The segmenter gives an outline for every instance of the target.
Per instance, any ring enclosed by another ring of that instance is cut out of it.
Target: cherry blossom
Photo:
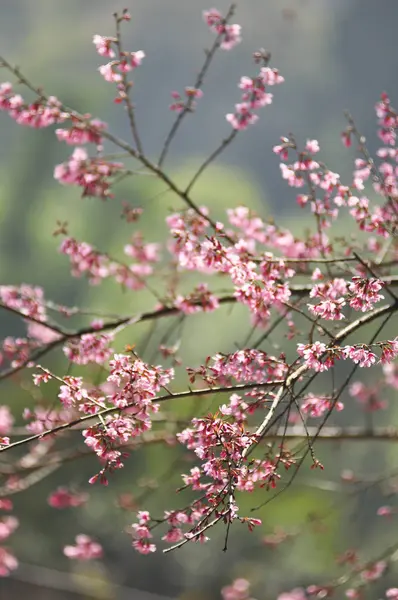
[[[103,550],[101,545],[93,540],[89,536],[82,534],[78,534],[75,539],[76,543],[75,545],[69,545],[65,546],[63,551],[66,557],[75,560],[79,560],[84,561],[97,559],[102,558],[103,554]]]
[[[59,487],[53,492],[52,492],[48,498],[48,503],[52,508],[62,509],[70,507],[76,507],[81,506],[86,503],[88,498],[87,494],[77,493],[69,490],[63,487]]]
[[[112,197],[112,193],[110,192],[111,178],[122,170],[124,166],[122,163],[108,161],[96,157],[90,158],[85,148],[77,147],[67,162],[56,166],[54,172],[54,178],[64,185],[76,185],[83,188],[82,196],[93,196],[103,198]]]
[[[226,23],[222,15],[218,10],[213,8],[213,9],[205,11],[203,13],[204,20],[212,31],[220,36],[222,40],[220,45],[221,49],[230,50],[238,44],[240,43],[241,39],[240,35],[241,31],[240,25],[236,24],[231,25]]]
[[[114,38],[103,36],[97,34],[93,36],[93,42],[99,55],[111,58],[115,58],[115,53],[112,48],[112,44],[116,41]]]
[[[4,436],[8,434],[11,430],[14,422],[14,418],[8,406],[4,405],[5,406],[0,406],[0,436]]]
[[[0,576],[4,577],[9,575],[11,571],[12,571],[18,568],[18,561],[12,553],[4,547],[0,547]]]
[[[235,112],[226,115],[227,120],[235,130],[244,130],[250,125],[254,124],[258,119],[258,115],[252,111],[272,103],[273,95],[266,91],[268,87],[285,82],[284,79],[279,73],[277,69],[272,69],[269,67],[262,67],[258,75],[252,79],[248,77],[242,77],[239,86],[243,90],[241,102],[235,105]]]

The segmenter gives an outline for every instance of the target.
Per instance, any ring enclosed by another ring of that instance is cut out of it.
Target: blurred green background
[[[109,488],[90,488],[86,481],[96,468],[95,460],[76,461],[13,498],[22,524],[10,541],[22,565],[7,581],[0,580],[0,598],[16,598],[28,590],[31,598],[176,598],[197,600],[219,597],[219,589],[235,577],[245,576],[253,580],[253,593],[258,599],[270,600],[283,590],[333,578],[341,572],[334,558],[348,547],[356,547],[369,559],[393,539],[392,527],[375,515],[379,505],[386,503],[383,484],[372,485],[363,494],[350,494],[338,479],[342,468],[349,468],[369,480],[398,467],[395,445],[361,442],[318,445],[318,455],[328,468],[314,479],[308,468],[288,491],[257,513],[264,521],[258,532],[250,535],[240,527],[233,529],[227,554],[223,554],[224,532],[216,529],[208,546],[193,545],[166,556],[141,557],[134,552],[123,530],[134,517],[116,506],[115,497],[121,493],[146,494],[146,505],[156,513],[180,504],[173,494],[189,464],[178,448],[151,447],[133,453],[124,470],[113,477]],[[272,51],[272,61],[287,81],[274,89],[274,104],[261,112],[259,125],[243,133],[196,185],[193,196],[198,203],[210,206],[216,218],[224,219],[225,208],[245,204],[298,232],[308,225],[305,215],[296,211],[294,193],[280,180],[278,159],[271,150],[281,136],[293,131],[300,143],[311,137],[320,140],[323,161],[350,183],[350,154],[340,144],[340,132],[344,127],[343,109],[350,108],[373,153],[377,145],[373,104],[385,89],[394,102],[398,95],[396,37],[398,6],[394,0],[385,0],[382,8],[372,0],[301,0],[293,1],[247,0],[238,4],[235,20],[243,26],[243,42],[234,51],[217,54],[195,115],[186,119],[167,162],[167,171],[182,183],[230,131],[225,116],[239,99],[238,79],[253,72],[251,53],[261,47]],[[135,73],[134,97],[141,136],[148,156],[156,159],[175,115],[168,110],[171,92],[192,84],[203,60],[203,50],[213,39],[202,19],[202,10],[210,7],[197,0],[135,0],[131,5],[98,0],[2,0],[0,7],[0,52],[11,62],[20,66],[29,79],[70,106],[106,121],[114,133],[129,140],[125,115],[113,102],[114,90],[95,70],[102,62],[91,42],[93,34],[113,35],[112,12],[128,7],[133,20],[123,28],[125,48],[147,53],[141,68]],[[59,186],[53,179],[53,167],[67,158],[73,149],[57,142],[52,129],[36,131],[19,127],[4,114],[0,114],[0,284],[42,284],[48,300],[121,314],[133,314],[155,304],[149,293],[123,292],[108,282],[96,288],[69,276],[69,261],[57,252],[60,240],[52,235],[58,221],[68,221],[70,234],[118,256],[135,227],[120,219],[122,200],[147,210],[139,225],[149,242],[165,239],[164,217],[182,204],[158,182],[146,176],[127,179],[117,187],[115,200],[81,199],[78,189]],[[170,335],[182,339],[181,353],[186,364],[197,365],[210,353],[233,350],[244,338],[249,326],[246,310],[235,307],[232,312],[225,308],[210,317],[197,317]],[[83,530],[101,541],[106,552],[103,565],[81,565],[67,562],[61,549]],[[49,492],[67,481],[92,495],[86,508],[56,512],[45,504]],[[123,341],[137,344],[149,361],[170,322],[152,331],[149,323],[129,330]],[[31,401],[31,385],[2,384],[0,404],[12,403],[16,418]],[[24,334],[20,322],[1,312],[0,319],[1,337]],[[276,550],[263,541],[278,527],[293,535]],[[263,503],[265,491],[244,502],[244,510]],[[178,417],[186,417],[196,407],[173,406]],[[60,370],[64,364],[60,353],[47,363]],[[191,289],[196,277],[186,276],[180,289]],[[377,418],[382,423],[396,415],[396,410]],[[360,414],[349,406],[345,420]],[[1,81],[13,80],[5,70],[1,72]],[[229,4],[222,0],[216,6],[225,12]],[[152,483],[159,476],[159,487],[152,490]]]

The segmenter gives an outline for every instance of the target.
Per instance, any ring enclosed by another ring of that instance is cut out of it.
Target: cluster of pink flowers
[[[390,223],[394,222],[394,217],[391,211],[391,207],[387,204],[381,207],[376,205],[371,211],[370,206],[369,198],[363,196],[359,197],[351,196],[347,203],[350,208],[350,213],[358,224],[360,230],[376,234],[384,238],[388,238],[389,236]]]
[[[130,243],[124,246],[124,253],[128,256],[134,258],[139,264],[148,263],[155,263],[159,261],[159,255],[160,245],[157,243],[150,243],[144,244],[143,237],[141,233],[137,232],[132,237]]]
[[[15,570],[18,566],[18,562],[14,555],[9,551],[10,550],[2,545],[0,547],[0,577],[8,576],[11,571]],[[11,515],[0,516],[0,543],[3,544],[3,542],[9,538],[19,525],[18,519]],[[5,498],[0,500],[0,510],[4,511],[8,511],[12,510],[13,506],[11,501]]]
[[[368,157],[356,159],[355,164],[356,168],[354,173],[353,194],[347,203],[351,208],[350,212],[358,224],[361,230],[375,233],[383,237],[388,238],[397,221],[397,199],[398,190],[396,170],[396,165],[398,157],[396,146],[396,133],[398,118],[396,111],[392,107],[388,95],[383,93],[380,100],[375,107],[379,125],[378,134],[385,147],[381,147],[377,152],[378,157],[382,160],[381,164],[376,166]],[[386,201],[382,206],[376,205],[371,209],[369,200],[366,196],[356,197],[355,190],[364,191],[365,182],[369,180],[372,174],[373,189]],[[342,134],[344,145],[350,145],[352,136],[355,132],[351,124]]]
[[[14,368],[28,363],[33,351],[42,345],[37,340],[24,338],[15,338],[8,336],[3,340],[2,347],[2,352],[0,352],[0,365],[5,358],[10,364],[12,368]]]
[[[330,355],[325,344],[321,342],[316,342],[312,344],[298,344],[297,349],[297,353],[304,358],[305,363],[309,369],[313,369],[317,372],[321,372],[326,370],[334,365],[334,355]],[[324,363],[320,360],[325,357]]]
[[[110,190],[113,177],[124,169],[123,163],[109,161],[100,157],[90,157],[84,148],[77,147],[67,162],[61,164],[56,166],[54,172],[54,176],[56,180],[65,185],[75,185],[83,188],[82,196],[92,196],[102,198],[114,197]]]
[[[357,381],[350,385],[349,390],[349,394],[359,402],[360,402],[364,410],[371,412],[382,410],[387,408],[387,401],[381,397],[381,386],[375,386],[365,385],[363,382]]]
[[[46,311],[44,301],[44,290],[40,287],[23,284],[19,286],[10,286],[0,285],[0,300],[4,305],[17,311],[22,315],[42,321],[46,321]]]
[[[28,104],[25,102],[21,95],[14,92],[12,84],[7,82],[0,84],[0,110],[8,112],[9,116],[17,122],[18,124],[35,128],[42,128],[63,122],[68,119],[70,115],[62,110],[62,105],[56,97],[52,96],[46,99],[42,98],[38,98],[35,102]]]
[[[259,519],[240,517],[234,497],[234,489],[252,491],[257,483],[260,487],[267,485],[273,487],[278,476],[276,469],[277,457],[274,465],[271,461],[261,460],[252,460],[250,464],[236,465],[243,448],[250,444],[250,434],[245,433],[238,427],[220,419],[210,418],[206,419],[193,419],[193,429],[187,429],[178,436],[180,440],[196,453],[203,462],[201,466],[191,468],[190,473],[182,476],[185,488],[189,487],[194,491],[201,490],[202,499],[194,501],[182,511],[165,511],[164,519],[152,519],[147,511],[142,511],[137,514],[138,522],[133,524],[130,529],[133,539],[133,547],[143,555],[156,551],[156,545],[151,541],[153,537],[151,530],[163,522],[169,528],[161,540],[173,544],[194,541],[205,542],[209,539],[204,533],[211,517],[227,522],[231,522],[236,519],[248,526],[250,530],[262,523]]]
[[[391,156],[396,157],[396,150],[394,147],[396,144],[396,131],[398,127],[398,115],[391,105],[390,99],[387,93],[382,92],[380,101],[375,105],[376,114],[379,120],[378,123],[380,128],[378,134],[383,143],[389,146],[392,151]]]
[[[274,487],[279,476],[277,472],[278,461],[253,459],[249,463],[241,457],[256,440],[256,436],[243,426],[243,421],[235,421],[229,422],[228,417],[209,416],[201,419],[194,418],[190,427],[178,434],[177,439],[189,449],[194,451],[201,463],[199,467],[192,468],[189,475],[183,475],[183,479],[186,486],[190,486],[193,490],[202,490],[205,494],[209,507],[218,506],[219,513],[224,512],[224,517],[230,520],[237,519],[247,523],[247,519],[238,516],[238,507],[235,502],[234,490],[250,492],[254,490],[256,486],[269,486]],[[260,520],[250,520],[249,526],[260,524]]]
[[[75,545],[68,545],[64,547],[64,552],[65,556],[71,559],[83,561],[99,559],[103,557],[103,550],[101,545],[88,536],[83,534],[78,534],[75,539]]]
[[[360,367],[370,367],[377,362],[384,363],[392,362],[398,355],[398,339],[383,342],[379,342],[373,345],[382,347],[382,352],[379,360],[377,356],[366,344],[350,345],[342,347],[333,346],[329,347],[325,344],[321,342],[316,342],[312,344],[298,344],[297,349],[299,356],[303,357],[304,361],[308,368],[320,372],[325,371],[334,366],[335,360],[343,360],[350,359]],[[383,350],[387,346],[387,351]]]
[[[112,336],[109,334],[99,333],[101,334],[90,334],[84,334],[78,338],[70,340],[63,348],[65,356],[73,363],[81,365],[86,365],[90,363],[104,364],[109,360],[114,350],[109,345],[112,341]]]
[[[117,37],[102,36],[97,34],[93,36],[93,42],[99,55],[105,57],[112,59],[110,62],[100,66],[98,70],[106,82],[117,84],[118,96],[114,99],[115,103],[120,103],[124,102],[131,108],[129,93],[132,83],[128,81],[126,75],[140,66],[146,54],[142,50],[131,52],[121,50],[120,32]],[[130,14],[125,10],[121,16],[116,16],[118,23],[130,20]]]
[[[252,281],[247,282],[236,288],[234,294],[237,300],[248,307],[252,315],[253,324],[262,327],[266,327],[269,322],[271,314],[271,308],[280,309],[289,301],[291,294],[288,282],[280,283],[279,277],[269,276],[267,279],[259,277]]]
[[[126,245],[124,249],[126,255],[134,257],[137,261],[128,265],[110,258],[109,256],[98,251],[91,245],[85,242],[80,242],[71,237],[65,238],[60,247],[60,252],[69,256],[72,267],[72,276],[79,277],[87,273],[90,285],[98,285],[105,279],[112,277],[127,289],[136,290],[142,289],[145,285],[143,278],[153,274],[153,263],[159,261],[157,244],[143,244],[140,236],[135,236],[130,244]]]
[[[228,209],[227,213],[229,221],[239,231],[226,230],[222,222],[215,223],[217,236],[209,234],[210,224],[206,218],[209,214],[207,207],[200,207],[201,217],[191,209],[172,215],[166,219],[173,239],[168,244],[169,250],[176,259],[181,269],[210,273],[218,272],[229,274],[235,286],[248,284],[265,277],[274,280],[294,277],[295,272],[291,267],[287,267],[282,259],[277,263],[269,251],[262,254],[263,261],[259,266],[261,274],[258,273],[257,263],[253,261],[256,251],[256,243],[282,251],[288,257],[306,257],[318,256],[319,251],[296,239],[288,230],[279,228],[274,224],[266,224],[246,207],[241,206],[234,209]],[[227,245],[222,243],[227,235],[235,243]]]
[[[122,80],[122,73],[126,73],[138,67],[141,63],[146,54],[142,51],[135,51],[137,52],[124,53],[124,56],[122,60],[115,60],[99,67],[99,71],[106,81],[121,84]]]
[[[231,585],[223,587],[221,590],[221,593],[223,600],[255,600],[250,597],[250,584],[248,580],[240,578],[233,581]]]
[[[308,597],[304,589],[300,588],[295,588],[288,592],[284,592],[278,596],[277,600],[307,600]]]
[[[312,237],[313,251],[318,252],[325,257],[331,252],[331,246],[325,232],[338,217],[340,206],[346,206],[346,199],[350,192],[349,188],[341,185],[339,174],[330,170],[323,164],[317,161],[313,157],[320,149],[317,140],[307,140],[304,150],[297,149],[295,140],[291,137],[281,137],[281,143],[273,148],[274,152],[279,155],[282,160],[280,165],[282,178],[287,181],[289,186],[297,188],[307,187],[307,193],[299,193],[296,197],[297,204],[302,208],[309,204],[312,212],[316,218],[318,233]],[[296,160],[289,164],[284,164],[288,161],[290,152],[295,152]],[[312,254],[312,256],[319,256],[319,254]],[[310,239],[306,244],[309,245]]]
[[[334,399],[329,396],[316,395],[312,393],[308,393],[303,399],[301,403],[300,408],[303,414],[309,414],[309,416],[317,418],[322,416],[326,413],[328,413],[333,410],[339,411],[343,410],[344,406],[342,402]]]
[[[129,531],[132,535],[133,539],[132,545],[140,554],[149,554],[156,551],[156,545],[150,541],[153,537],[148,526],[151,521],[151,517],[149,511],[141,511],[137,514],[138,522],[131,525]]]
[[[344,318],[344,316],[341,312],[346,303],[344,298],[342,296],[347,293],[347,283],[342,278],[336,278],[325,283],[319,283],[314,285],[309,295],[312,298],[317,298],[321,301],[316,305],[308,304],[307,306],[312,313],[327,320],[340,320]]]
[[[184,91],[185,98],[182,98],[179,92],[175,91],[171,92],[171,95],[174,101],[170,106],[169,109],[178,113],[184,110],[188,110],[191,112],[195,110],[196,104],[195,100],[202,98],[203,92],[199,89],[191,87],[186,87]]]
[[[200,207],[200,216],[194,210],[189,209],[181,213],[176,213],[171,215],[166,218],[166,222],[169,228],[172,238],[168,244],[168,249],[178,262],[179,267],[188,270],[201,270],[205,272],[211,272],[215,269],[206,264],[201,254],[201,245],[202,239],[205,235],[209,226],[209,222],[206,218],[209,212],[206,207]]]
[[[239,242],[235,246],[242,264],[246,253],[254,254],[256,249],[256,241],[268,249],[271,248],[283,253],[286,258],[310,258],[319,256],[319,250],[316,246],[315,239],[309,237],[307,241],[296,238],[288,229],[280,227],[273,222],[266,223],[248,208],[244,206],[239,206],[234,209],[228,209],[227,211],[229,222],[239,230],[238,235]],[[295,272],[292,268],[286,266],[282,257],[278,263],[273,262],[271,265],[273,269],[285,269],[281,274],[287,279],[294,276]],[[274,259],[273,253],[265,252],[262,254],[265,264]],[[248,267],[252,265],[249,258]],[[227,233],[231,236],[231,231]]]
[[[266,352],[253,349],[244,349],[228,355],[218,354],[214,357],[213,362],[209,367],[210,377],[220,385],[227,385],[233,379],[239,382],[265,383],[266,382],[282,380],[287,370],[287,366],[283,357],[277,358],[273,356],[269,356]]]
[[[267,91],[268,87],[283,83],[284,79],[276,69],[265,66],[261,68],[259,74],[252,78],[246,76],[242,77],[239,84],[239,88],[243,90],[242,95],[241,102],[235,105],[235,112],[226,115],[227,120],[235,130],[245,130],[249,125],[253,124],[258,120],[258,116],[253,111],[272,103],[273,95]]]
[[[12,516],[5,516],[0,519],[0,542],[2,542],[8,538],[15,530],[19,526],[18,519]]]
[[[48,498],[48,504],[54,508],[61,509],[73,507],[73,508],[81,506],[85,504],[88,499],[88,495],[84,493],[78,493],[71,491],[64,487],[59,487],[53,492],[52,492]]]
[[[385,286],[383,282],[375,278],[369,279],[365,279],[357,276],[352,278],[352,282],[348,286],[348,291],[351,297],[349,303],[351,307],[358,311],[366,312],[372,309],[374,304],[385,297],[378,292]]]
[[[66,408],[57,409],[49,408],[49,406],[41,405],[43,406],[37,405],[32,409],[26,408],[23,412],[23,416],[24,420],[29,421],[25,427],[30,434],[40,434],[70,421],[72,416],[72,412]]]
[[[70,257],[72,268],[72,275],[75,277],[80,277],[87,272],[89,276],[89,280],[92,285],[97,284],[103,279],[109,276],[110,270],[108,258],[94,249],[91,245],[85,242],[79,242],[73,238],[69,237],[64,239],[60,247],[60,252]]]
[[[206,273],[220,272],[229,275],[234,285],[234,295],[237,301],[248,307],[254,324],[265,327],[271,315],[271,308],[280,310],[289,299],[291,295],[288,283],[283,281],[293,276],[295,272],[282,261],[275,263],[271,254],[264,254],[264,259],[259,265],[252,260],[252,254],[255,249],[255,240],[279,246],[283,245],[282,234],[273,227],[267,232],[264,224],[257,218],[249,219],[245,208],[240,214],[230,212],[229,217],[232,223],[248,232],[248,240],[240,238],[232,245],[226,246],[215,236],[208,235],[209,222],[205,219],[209,211],[201,209],[202,216],[198,216],[191,210],[167,218],[173,239],[169,244],[169,249],[176,258],[181,269],[194,270]],[[219,222],[215,226],[223,237],[224,225]],[[229,231],[225,233],[234,238],[235,234]],[[286,241],[285,241],[291,242],[290,235]]]
[[[237,24],[227,24],[221,13],[216,9],[214,8],[203,12],[203,16],[205,21],[211,30],[219,36],[221,37],[220,47],[226,50],[230,50],[242,41],[240,36],[241,30],[241,26]]]
[[[349,284],[343,279],[339,278],[331,280],[325,283],[319,283],[315,285],[310,292],[310,297],[315,298],[319,298],[320,302],[316,305],[309,304],[307,305],[310,311],[317,316],[329,320],[340,320],[345,318],[341,311],[346,304],[346,299],[342,296],[347,296],[349,306],[355,310],[365,312],[371,310],[374,304],[378,302],[385,297],[378,292],[384,287],[384,282],[375,278],[367,279],[358,276],[354,276]]]
[[[217,385],[224,386],[230,385],[233,380],[239,382],[264,383],[272,381],[281,381],[286,373],[287,367],[282,356],[278,359],[272,356],[268,356],[266,352],[253,349],[244,349],[231,354],[217,354],[213,358],[207,357],[205,364],[197,368],[188,367],[187,370],[191,384],[199,377],[211,386]]]
[[[392,106],[389,98],[387,94],[383,93],[380,100],[375,106],[379,127],[378,134],[380,139],[388,147],[383,147],[378,150],[377,154],[383,161],[379,167],[379,171],[383,179],[379,179],[373,183],[375,190],[384,197],[388,199],[389,215],[393,211],[396,221],[396,213],[398,190],[396,164],[398,160],[398,154],[396,146],[396,133],[398,126],[398,115],[396,111]]]
[[[82,408],[87,412],[97,412],[94,407],[111,408],[113,414],[109,414],[99,423],[83,431],[85,442],[96,454],[104,466],[99,473],[90,478],[90,484],[99,481],[106,486],[108,482],[106,475],[107,471],[111,473],[115,470],[123,467],[123,460],[127,455],[118,448],[151,428],[151,415],[158,411],[158,405],[152,401],[163,387],[168,385],[174,375],[173,369],[164,369],[160,367],[149,366],[139,359],[132,359],[129,355],[116,354],[110,362],[110,372],[107,381],[112,391],[103,395],[94,402],[89,395]],[[76,401],[76,390],[69,386],[61,386],[60,396],[66,394]],[[113,408],[123,410],[123,414],[119,414]],[[81,393],[80,387],[77,392]]]
[[[209,539],[200,531],[200,526],[205,521],[209,511],[207,507],[199,501],[196,501],[182,511],[165,511],[163,519],[153,519],[150,515],[148,511],[139,511],[137,515],[137,522],[131,525],[127,531],[131,534],[133,540],[132,545],[140,554],[148,554],[156,551],[156,544],[151,541],[153,538],[152,529],[162,524],[166,525],[168,529],[161,539],[170,544],[187,541],[192,539],[203,543]]]
[[[176,298],[173,305],[183,313],[189,315],[198,312],[210,312],[216,310],[219,306],[218,298],[213,294],[210,291],[207,284],[199,284],[194,290],[193,292],[185,296],[179,295]]]
[[[74,145],[79,146],[85,144],[92,143],[97,146],[101,146],[102,142],[101,132],[107,128],[107,124],[98,119],[93,119],[90,121],[90,115],[84,115],[84,121],[73,116],[71,118],[72,126],[67,129],[60,128],[55,130],[58,141],[63,141],[70,145]]]
[[[11,412],[9,407],[6,405],[0,405],[0,436],[5,436],[9,434],[12,428],[14,422],[14,418]]]
[[[384,380],[386,384],[397,390],[398,390],[398,364],[393,364],[391,362],[383,364],[383,370]]]
[[[118,38],[103,36],[97,34],[93,36],[93,42],[99,55],[105,57],[115,59],[105,65],[99,66],[99,71],[106,81],[111,82],[120,83],[122,80],[122,74],[131,71],[139,66],[145,56],[144,51],[128,52],[120,52],[117,50],[118,46]],[[128,20],[125,16],[120,20]],[[116,53],[118,53],[120,57],[116,58]]]
[[[107,379],[107,381],[116,385],[120,389],[109,398],[113,405],[119,408],[125,408],[131,404],[129,414],[133,414],[138,418],[146,420],[145,414],[148,406],[153,410],[157,410],[156,406],[150,402],[154,399],[161,389],[168,385],[174,376],[174,369],[164,369],[160,366],[149,366],[140,359],[121,354],[115,354],[114,359],[110,361],[110,374]]]
[[[88,399],[88,393],[84,386],[83,378],[74,376],[65,376],[63,380],[65,382],[60,386],[60,390],[58,397],[65,409],[79,406],[82,410],[85,404],[81,405],[78,403],[86,403]],[[44,380],[40,377],[40,373],[34,380],[36,384],[40,384],[42,380],[45,384],[49,379]]]

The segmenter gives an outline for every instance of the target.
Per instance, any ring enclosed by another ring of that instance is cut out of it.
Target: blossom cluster
[[[99,423],[83,430],[84,443],[96,454],[103,466],[99,473],[90,478],[90,483],[100,482],[106,486],[108,482],[106,474],[123,467],[123,459],[128,455],[119,448],[152,427],[151,414],[158,412],[158,405],[152,401],[163,387],[167,386],[175,374],[173,370],[148,365],[139,359],[132,359],[129,355],[115,354],[109,362],[110,370],[106,383],[102,388],[87,389],[82,377],[65,376],[58,397],[64,409],[49,411],[35,409],[35,412],[25,410],[25,418],[33,418],[28,430],[38,433],[50,429],[58,424],[67,422],[71,417],[70,410],[77,410],[87,415],[103,414]],[[107,353],[90,343],[88,349],[84,349],[83,358],[75,359],[78,364],[86,364],[90,361],[107,360]],[[39,375],[34,375],[35,384],[47,383],[52,376],[43,377]]]
[[[294,276],[294,270],[285,265],[284,261],[273,261],[273,254],[265,253],[263,259],[259,264],[253,261],[256,238],[266,245],[281,244],[281,236],[274,226],[268,232],[266,225],[259,219],[249,219],[244,209],[239,213],[229,215],[234,225],[249,230],[248,239],[240,238],[232,244],[226,245],[223,239],[227,235],[233,239],[237,237],[234,232],[224,231],[224,225],[218,221],[216,225],[218,236],[211,235],[207,232],[210,224],[206,217],[209,211],[203,207],[198,216],[192,209],[172,215],[166,219],[172,237],[168,246],[169,250],[176,259],[181,270],[193,270],[209,274],[220,273],[229,276],[234,286],[234,295],[237,301],[248,307],[255,325],[264,326],[269,322],[272,308],[280,310],[289,299],[291,295],[288,283],[283,280]]]
[[[60,102],[54,95],[47,98],[39,98],[34,102],[30,104],[26,103],[21,95],[15,92],[11,83],[7,82],[0,84],[0,111],[6,111],[11,118],[15,120],[18,124],[35,128],[44,128],[55,124],[62,123],[69,118],[69,114],[63,110]]]
[[[158,405],[152,401],[163,387],[168,385],[174,375],[173,369],[164,369],[160,367],[150,366],[139,359],[132,360],[129,355],[117,354],[109,361],[110,371],[107,381],[113,388],[112,392],[105,395],[100,402],[94,402],[95,406],[102,405],[111,409],[98,425],[91,426],[83,431],[86,445],[93,450],[104,465],[100,472],[89,480],[91,484],[99,480],[105,486],[108,482],[105,472],[110,472],[123,467],[123,459],[127,454],[117,448],[123,446],[152,427],[151,414],[158,412]],[[91,411],[92,407],[88,401],[86,410]],[[122,414],[118,414],[120,410],[124,410]]]
[[[343,347],[333,346],[328,347],[324,342],[315,342],[311,344],[298,344],[297,349],[298,354],[303,357],[305,365],[309,368],[317,372],[325,371],[334,366],[336,360],[343,360],[350,359],[360,367],[370,367],[377,362],[383,363],[389,363],[398,356],[398,339],[388,340],[384,342],[378,342],[375,346],[381,347],[381,354],[379,359],[367,344],[349,345]]]
[[[61,128],[55,130],[58,141],[63,141],[68,144],[78,146],[91,143],[95,145],[100,148],[103,142],[101,132],[107,128],[107,124],[99,119],[94,119],[90,120],[90,115],[84,115],[84,120],[78,119],[72,115],[71,118],[71,127],[67,129]]]
[[[70,361],[80,365],[86,365],[90,363],[104,364],[109,360],[112,354],[112,350],[109,346],[112,340],[112,336],[104,333],[98,334],[93,334],[85,334],[68,342],[64,347],[64,352],[66,356]]]
[[[24,318],[27,329],[27,337],[14,337],[8,336],[1,342],[0,364],[5,360],[9,362],[12,368],[27,364],[33,352],[41,346],[52,342],[60,337],[59,333],[52,329],[50,325],[46,324],[47,318],[47,312],[43,289],[37,286],[32,286],[25,284],[18,286],[0,286],[0,303],[5,307]]]
[[[48,503],[52,508],[62,509],[71,507],[75,508],[84,505],[88,499],[88,495],[83,493],[78,493],[71,491],[66,488],[61,486],[51,493],[48,499]]]
[[[203,92],[199,89],[191,87],[186,87],[184,91],[185,98],[181,97],[180,93],[176,91],[172,91],[171,95],[174,101],[170,106],[170,110],[180,113],[184,110],[188,110],[191,112],[195,110],[196,104],[195,100],[199,99],[203,96]]]
[[[221,13],[217,9],[213,9],[202,12],[205,21],[211,30],[218,35],[221,39],[220,47],[225,50],[230,50],[238,44],[240,43],[241,39],[240,35],[241,31],[241,26],[237,24],[227,24]]]
[[[100,157],[90,157],[84,148],[77,147],[66,163],[55,166],[54,175],[56,180],[65,185],[75,185],[83,188],[82,196],[93,196],[101,198],[114,197],[110,190],[113,177],[124,169],[123,163],[109,161]]]
[[[5,306],[15,310],[22,315],[41,321],[46,321],[46,311],[44,303],[44,293],[42,288],[24,284],[20,286],[10,286],[0,285],[0,300]]]
[[[8,548],[3,546],[3,542],[7,540],[17,528],[19,526],[19,522],[17,518],[11,515],[0,515],[0,578],[9,575],[11,571],[15,570],[18,566],[18,561]],[[13,510],[13,503],[7,498],[2,498],[0,501],[0,510],[7,512]]]
[[[188,474],[182,476],[185,487],[201,493],[202,499],[194,501],[185,510],[166,513],[164,519],[159,521],[150,517],[149,513],[138,512],[138,522],[132,525],[133,545],[140,553],[145,554],[156,551],[156,546],[151,540],[152,536],[151,529],[160,522],[168,525],[168,529],[162,540],[171,543],[184,543],[190,540],[205,542],[209,539],[204,534],[211,517],[226,522],[237,520],[247,525],[250,530],[261,523],[260,519],[241,517],[238,513],[239,509],[235,499],[235,491],[253,491],[257,485],[274,487],[279,477],[276,466],[278,461],[256,459],[242,463],[242,451],[249,448],[255,439],[254,435],[237,423],[229,423],[225,418],[210,417],[202,419],[193,419],[191,427],[178,434],[179,441],[195,452],[201,463],[201,467],[193,467]]]
[[[261,68],[259,74],[252,78],[245,76],[240,79],[239,87],[242,91],[242,95],[241,102],[235,105],[235,112],[226,115],[227,121],[232,125],[233,129],[243,131],[249,126],[257,122],[259,116],[252,111],[273,103],[273,95],[267,91],[268,87],[283,83],[284,79],[277,69],[266,66]]]
[[[102,558],[103,554],[103,550],[101,545],[93,540],[89,536],[82,534],[76,536],[76,541],[75,545],[66,545],[64,548],[64,555],[71,559],[83,561],[97,559]]]
[[[350,307],[357,311],[366,312],[372,309],[374,304],[385,298],[379,292],[384,286],[384,282],[375,278],[366,279],[355,275],[350,283],[341,278],[336,278],[325,283],[319,283],[314,285],[308,296],[312,298],[318,298],[320,302],[316,305],[308,304],[308,308],[314,315],[327,320],[340,320],[346,318],[341,309],[347,304],[346,299]]]
[[[85,242],[80,242],[72,237],[65,238],[60,245],[60,252],[70,258],[73,277],[79,277],[86,273],[91,285],[98,285],[105,279],[113,277],[116,282],[131,290],[138,290],[145,287],[143,278],[153,274],[153,264],[159,260],[158,253],[158,244],[144,244],[141,237],[134,236],[130,244],[125,244],[124,251],[127,256],[134,258],[135,262],[128,265],[96,250],[92,245]]]

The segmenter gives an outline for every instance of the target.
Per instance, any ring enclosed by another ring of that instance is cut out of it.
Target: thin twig
[[[187,101],[183,109],[178,115],[167,136],[158,161],[158,166],[161,167],[167,155],[170,145],[186,115],[192,111],[192,106],[195,100],[194,96],[189,96]],[[202,88],[203,86],[204,79],[216,52],[220,47],[224,34],[222,30],[217,36],[210,50],[206,51],[206,58],[193,87],[197,90]],[[232,3],[224,19],[224,23],[227,24],[233,15],[236,5]]]

